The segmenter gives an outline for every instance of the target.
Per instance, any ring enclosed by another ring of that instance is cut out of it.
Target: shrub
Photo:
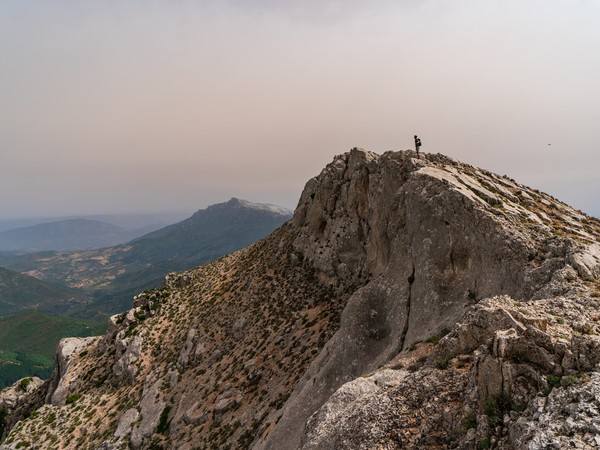
[[[5,408],[1,408],[3,409],[0,409],[0,438],[1,438],[3,434],[5,429],[6,423],[7,410]]]
[[[548,385],[552,387],[552,388],[556,388],[560,386],[561,384],[561,379],[559,376],[553,375],[548,375],[547,378]]]
[[[33,381],[33,378],[31,377],[28,377],[21,379],[19,383],[19,387],[23,390],[26,390],[27,386]]]
[[[451,331],[446,328],[444,328],[437,334],[427,339],[426,342],[431,343],[436,346],[440,340],[450,332]]]
[[[49,413],[44,419],[43,423],[47,425],[54,423],[56,420],[56,414],[53,412]]]
[[[565,376],[560,380],[560,384],[564,387],[572,386],[578,382],[578,376],[576,375],[568,375],[570,376]]]
[[[547,397],[550,393],[552,389],[550,387],[546,387],[541,390],[541,392],[542,396]]]
[[[474,412],[468,412],[463,418],[461,425],[461,432],[466,433],[469,429],[476,428],[477,425],[476,416]]]
[[[80,393],[72,393],[74,394],[70,394],[66,399],[66,404],[72,404],[78,401],[82,396],[82,394]]]
[[[483,450],[491,448],[491,442],[489,437],[487,437],[477,442],[476,449],[479,450]]]
[[[508,408],[507,402],[502,398],[491,397],[486,399],[484,403],[484,413],[488,418],[489,425],[494,428],[502,424],[503,420],[504,413]]]
[[[446,369],[448,366],[450,362],[456,355],[454,353],[450,353],[440,358],[436,363],[436,367],[441,370]]]
[[[160,434],[164,434],[168,431],[170,427],[170,423],[168,419],[169,414],[172,407],[171,405],[166,405],[162,412],[161,413],[157,427],[156,432]]]

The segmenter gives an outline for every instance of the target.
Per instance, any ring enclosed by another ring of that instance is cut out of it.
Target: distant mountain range
[[[0,251],[17,251],[32,252],[50,250],[62,251],[98,248],[121,244],[150,232],[160,229],[163,225],[159,224],[149,225],[145,227],[136,229],[127,229],[108,223],[95,220],[83,219],[69,219],[53,222],[43,223],[30,226],[12,229],[0,232]]]
[[[215,259],[246,246],[264,237],[292,216],[290,210],[272,205],[254,203],[235,199],[200,210],[185,220],[145,235],[125,244],[100,249],[65,252],[51,251],[31,253],[0,253],[0,266],[7,266],[13,270],[0,268],[0,389],[21,377],[28,375],[47,377],[54,360],[54,352],[60,338],[67,336],[83,336],[104,332],[107,315],[131,308],[133,296],[141,291],[161,285],[167,272],[191,268]]]
[[[130,308],[132,296],[142,290],[158,286],[168,272],[189,269],[244,247],[264,237],[291,217],[291,211],[281,207],[233,198],[227,202],[210,206],[197,212],[187,219],[150,233],[124,244],[99,249],[64,252],[51,251],[23,254],[0,253],[0,265],[45,281],[64,285],[91,293],[94,299],[93,304],[72,312],[78,316],[90,318],[97,313],[109,314]]]
[[[150,225],[158,224],[169,225],[180,221],[188,217],[194,211],[190,210],[188,211],[176,211],[166,212],[144,213],[110,214],[78,215],[55,217],[37,217],[14,219],[0,219],[0,232],[18,228],[30,227],[39,224],[64,221],[74,219],[84,219],[103,222],[127,229],[137,229],[146,227]]]

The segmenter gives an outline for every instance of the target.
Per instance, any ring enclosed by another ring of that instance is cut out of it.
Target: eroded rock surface
[[[70,386],[77,377],[77,373],[71,373],[70,369],[72,360],[76,356],[91,344],[98,341],[99,337],[88,337],[84,338],[63,338],[59,343],[56,356],[56,364],[54,372],[51,379],[51,387],[46,400],[55,405],[64,403],[69,392]]]
[[[37,377],[28,377],[17,381],[10,387],[6,388],[0,392],[0,440],[4,437],[6,430],[9,430],[19,421],[27,417],[36,405],[42,404],[44,393],[44,381]]]
[[[573,287],[565,279],[588,279],[600,266],[596,245],[558,238],[552,232],[542,210],[520,200],[525,189],[508,179],[437,156],[421,159],[407,158],[406,153],[387,153],[381,156],[355,149],[337,159],[307,184],[292,220],[298,231],[293,246],[312,263],[321,282],[335,287],[362,284],[351,296],[342,315],[340,328],[303,377],[285,408],[277,428],[258,448],[274,449],[298,445],[308,413],[315,410],[343,383],[375,369],[412,344],[426,339],[446,328],[450,329],[477,300],[504,293],[520,300],[546,296],[549,290],[563,294]],[[580,224],[581,232],[592,238]],[[569,209],[574,218],[579,214]]]

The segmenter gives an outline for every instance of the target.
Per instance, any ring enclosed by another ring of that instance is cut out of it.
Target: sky
[[[0,0],[0,220],[20,217],[192,210],[235,197],[294,208],[305,183],[336,156],[355,146],[378,152],[413,148],[413,134],[420,134],[424,152],[438,153],[491,170],[548,193],[592,215],[600,216],[600,26],[600,2],[593,0],[345,0],[195,0]]]

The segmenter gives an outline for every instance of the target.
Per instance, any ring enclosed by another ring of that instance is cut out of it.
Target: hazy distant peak
[[[226,202],[225,202],[212,205],[206,208],[206,210],[217,210],[237,208],[244,208],[258,211],[269,212],[273,214],[284,216],[292,216],[294,211],[281,206],[265,203],[256,203],[234,197],[233,197]],[[204,210],[199,210],[195,215],[203,211]]]
[[[55,221],[7,230],[0,233],[0,250],[7,251],[32,251],[55,250],[70,250],[94,248],[117,244],[131,239],[131,233],[115,225],[99,221],[79,218]]]
[[[71,219],[65,219],[42,223],[27,227],[18,228],[20,231],[27,228],[32,229],[54,229],[58,230],[66,227],[70,227],[74,226],[79,227],[84,227],[98,229],[120,230],[121,228],[115,225],[100,221],[83,218],[73,218]]]
[[[293,211],[287,208],[280,206],[267,203],[257,203],[251,202],[247,200],[239,199],[234,197],[229,200],[229,204],[237,204],[240,206],[253,209],[267,211],[282,215],[292,215]]]

